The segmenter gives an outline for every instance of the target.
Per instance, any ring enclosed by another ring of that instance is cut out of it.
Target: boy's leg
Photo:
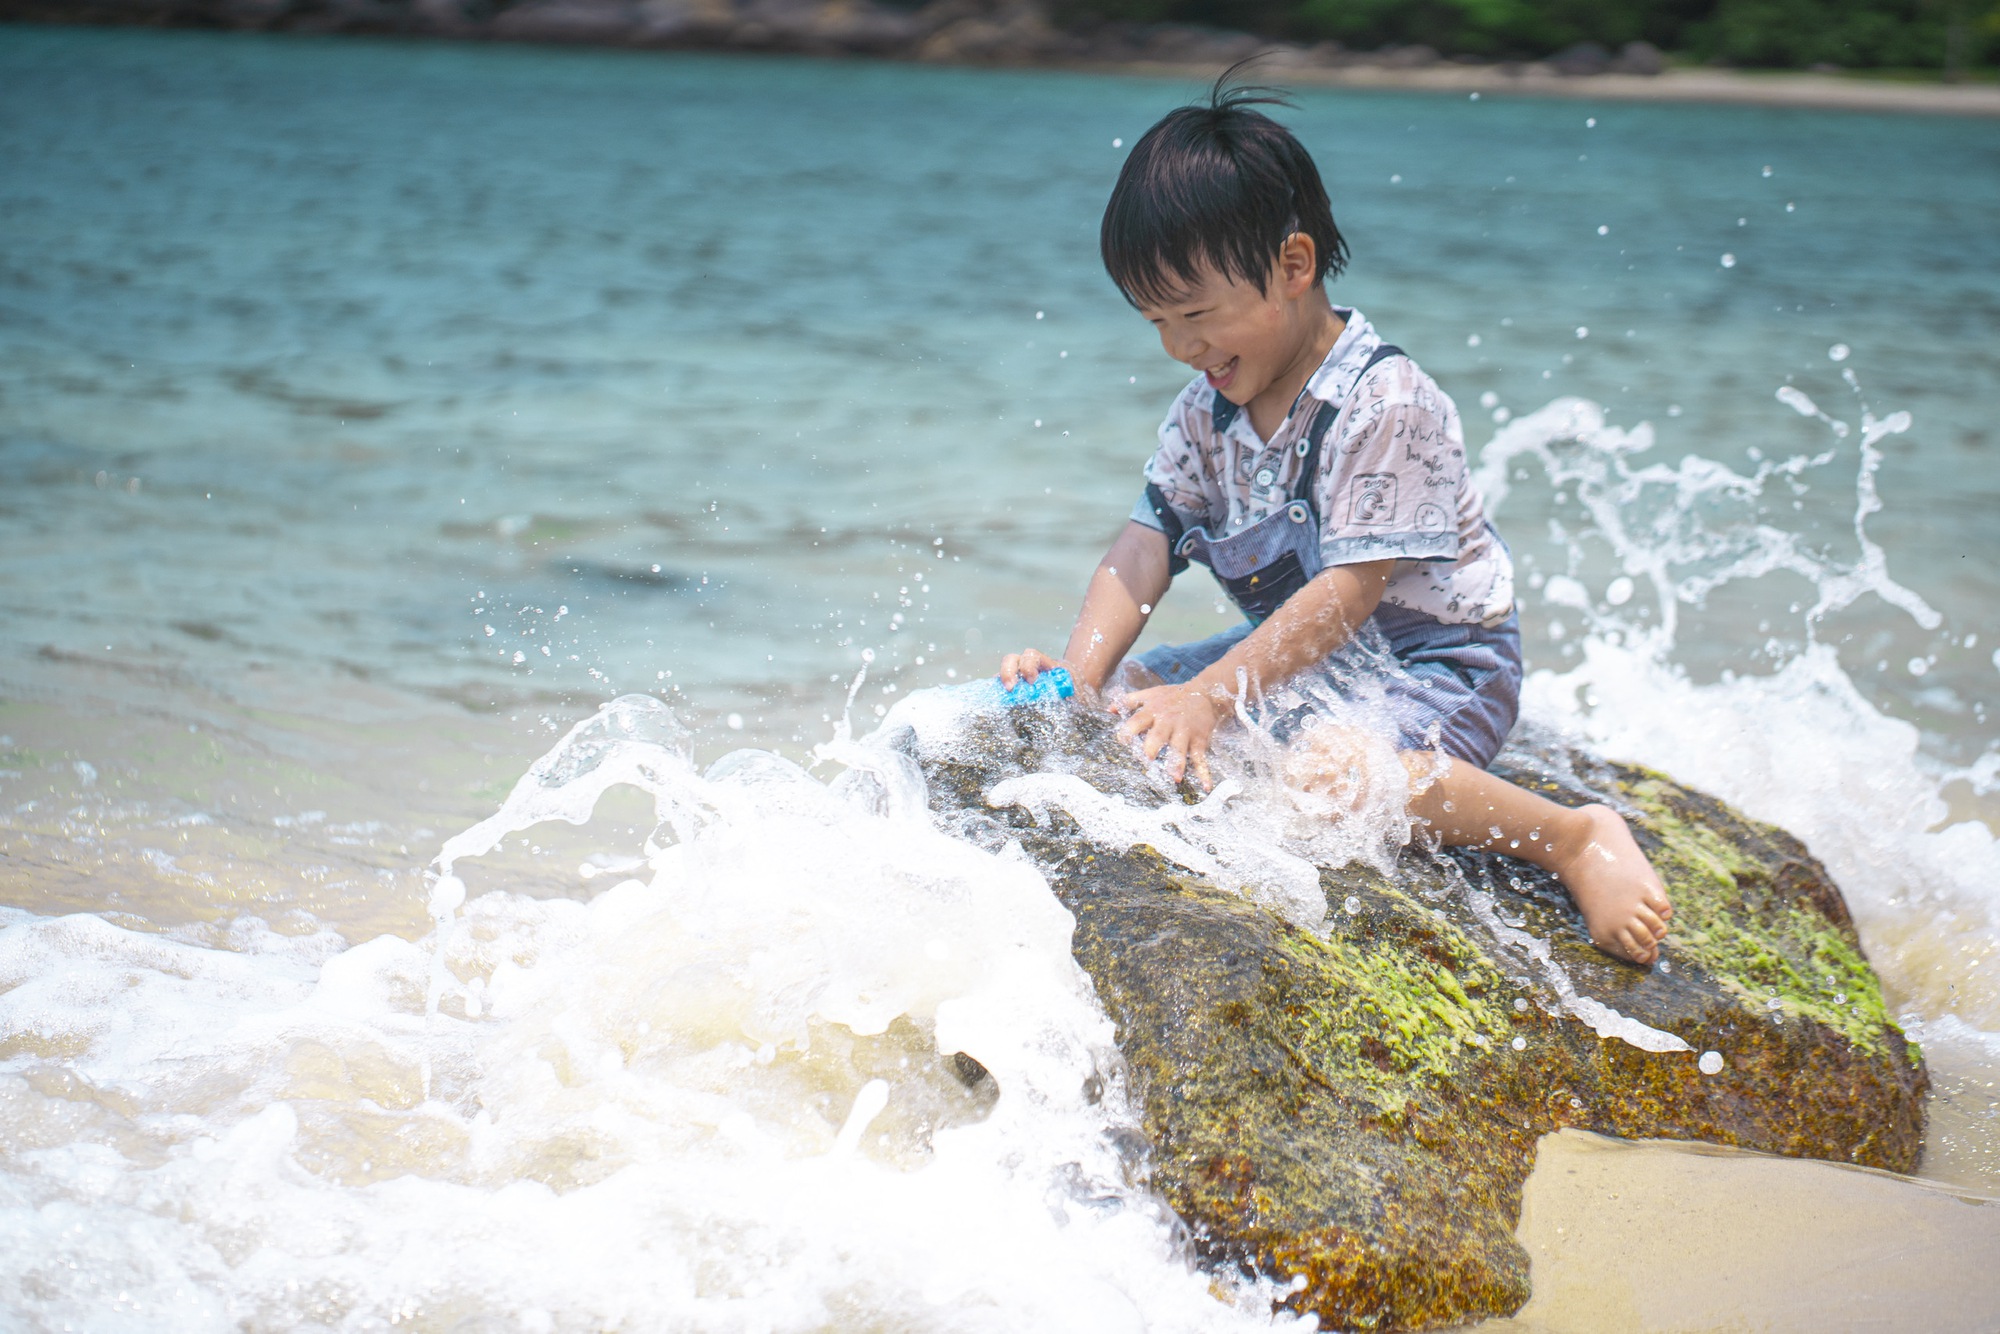
[[[1524,859],[1555,874],[1583,912],[1594,942],[1608,953],[1647,965],[1655,960],[1672,912],[1665,890],[1621,817],[1606,805],[1567,808],[1440,751],[1404,750],[1398,753],[1408,777],[1408,813],[1448,846],[1472,847]],[[1379,790],[1388,743],[1356,729],[1325,725],[1305,733],[1287,765],[1286,780],[1358,811],[1390,795]]]
[[[1645,965],[1655,961],[1672,912],[1664,887],[1620,815],[1605,804],[1567,808],[1472,765],[1436,752],[1407,751],[1401,754],[1411,779],[1410,812],[1446,845],[1478,848],[1526,860],[1556,874],[1583,912],[1594,942],[1605,951]]]

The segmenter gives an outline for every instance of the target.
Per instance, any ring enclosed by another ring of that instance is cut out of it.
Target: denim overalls
[[[1395,664],[1381,683],[1384,707],[1402,749],[1436,749],[1485,767],[1498,751],[1517,716],[1521,665],[1517,616],[1511,612],[1499,626],[1443,623],[1430,615],[1385,603],[1379,604],[1366,626],[1381,636]],[[1287,505],[1235,534],[1215,537],[1204,527],[1185,527],[1156,484],[1147,484],[1146,498],[1169,544],[1171,572],[1178,575],[1191,561],[1206,565],[1247,620],[1241,625],[1198,643],[1154,648],[1137,661],[1167,683],[1185,682],[1205,670],[1321,572],[1320,519],[1313,496],[1321,454],[1344,404],[1324,403],[1295,447],[1303,462]],[[1354,668],[1335,668],[1335,660],[1350,655],[1346,648],[1331,655],[1319,673],[1344,694]],[[1402,351],[1386,343],[1377,348],[1354,381],[1356,388],[1376,364]],[[1216,410],[1218,434],[1239,409],[1217,395]],[[1282,718],[1274,729],[1282,736],[1294,729]]]

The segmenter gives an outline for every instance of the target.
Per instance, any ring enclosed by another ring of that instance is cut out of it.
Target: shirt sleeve
[[[1371,370],[1354,392],[1351,411],[1322,455],[1316,497],[1321,517],[1321,561],[1327,567],[1386,559],[1453,560],[1460,554],[1459,499],[1466,482],[1465,450],[1456,417],[1433,383],[1404,358],[1390,358]]]
[[[1178,398],[1159,428],[1157,449],[1144,469],[1145,488],[1130,515],[1132,521],[1165,532],[1170,526],[1157,509],[1162,501],[1183,530],[1207,523],[1209,505],[1201,462],[1202,439],[1191,421],[1192,386]],[[1178,562],[1176,572],[1186,563]]]

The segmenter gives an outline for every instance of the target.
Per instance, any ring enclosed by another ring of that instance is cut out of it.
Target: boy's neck
[[[1283,424],[1301,391],[1324,361],[1347,326],[1343,317],[1333,309],[1323,287],[1316,285],[1298,299],[1296,353],[1277,377],[1246,405],[1251,426],[1261,440],[1269,441]]]

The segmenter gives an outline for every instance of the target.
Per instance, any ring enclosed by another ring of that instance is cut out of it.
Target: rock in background
[[[1406,851],[1389,877],[1356,866],[1322,871],[1328,918],[1307,929],[1146,847],[1094,840],[1057,807],[991,809],[986,799],[1003,780],[1035,773],[1068,773],[1142,811],[1182,801],[1129,759],[1100,714],[1024,709],[989,717],[950,739],[906,737],[943,823],[994,847],[1017,839],[1077,918],[1073,949],[1114,1021],[1150,1142],[1150,1182],[1182,1216],[1211,1262],[1247,1266],[1296,1287],[1287,1304],[1338,1328],[1417,1329],[1514,1311],[1529,1297],[1529,1261],[1513,1234],[1539,1136],[1569,1126],[1625,1137],[1691,1139],[1893,1170],[1912,1171],[1921,1155],[1927,1076],[1919,1054],[1891,1021],[1837,889],[1798,841],[1652,772],[1594,761],[1554,746],[1508,753],[1508,775],[1569,804],[1603,799],[1627,812],[1677,905],[1664,965],[1647,970],[1597,952],[1565,892],[1538,869],[1500,856]]]
[[[852,54],[952,63],[1007,65],[1059,63],[1221,67],[1262,53],[1274,78],[1288,69],[1370,67],[1411,70],[1441,63],[1437,52],[1423,45],[1396,45],[1368,55],[1349,51],[1336,42],[1298,44],[1192,24],[1106,21],[1085,17],[1061,24],[1036,0],[941,0],[901,5],[870,0],[0,0],[0,21],[135,25],[420,36],[675,49],[735,49],[827,55]],[[1569,73],[1656,73],[1665,66],[1658,52],[1641,41],[1614,58],[1597,47],[1564,53],[1535,71]]]

